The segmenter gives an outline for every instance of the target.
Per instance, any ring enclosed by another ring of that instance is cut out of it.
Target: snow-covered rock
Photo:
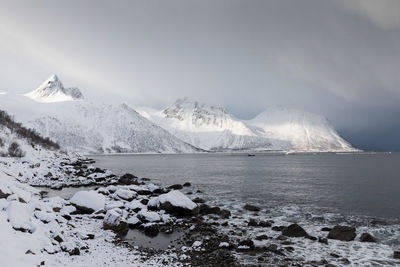
[[[138,214],[138,218],[144,221],[149,222],[157,222],[161,220],[161,219],[160,215],[156,212],[152,211],[141,210]]]
[[[235,150],[268,151],[268,150],[293,151],[356,151],[349,143],[342,139],[324,117],[302,111],[280,107],[271,107],[267,109],[252,120],[241,120],[228,113],[225,109],[201,103],[184,98],[178,100],[172,105],[161,111],[147,108],[137,108],[140,114],[167,130],[174,135],[186,142],[203,149],[216,151]]]
[[[148,202],[148,206],[154,208],[159,208],[168,212],[182,215],[193,214],[198,214],[198,205],[191,200],[181,192],[177,190],[173,190],[165,194],[161,194],[160,196],[153,198]]]
[[[124,200],[130,201],[134,199],[134,198],[137,194],[135,192],[125,189],[119,188],[121,189],[119,189],[115,192],[115,196],[116,195],[120,198]]]
[[[33,225],[31,219],[32,211],[28,208],[27,204],[18,202],[19,201],[11,201],[7,209],[8,219],[13,228],[17,230],[26,231],[32,231],[33,227]]]
[[[104,195],[100,194],[95,191],[91,190],[92,191],[80,191],[76,192],[72,198],[70,200],[71,203],[77,207],[77,209],[83,212],[92,213],[95,211],[99,210],[104,209],[105,203],[105,199]]]
[[[107,230],[108,229],[112,230],[116,232],[125,233],[128,231],[128,224],[123,217],[122,211],[118,209],[114,209],[112,210],[108,210],[104,218],[103,223],[103,228]]]

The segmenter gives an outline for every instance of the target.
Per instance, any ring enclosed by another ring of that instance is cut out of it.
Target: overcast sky
[[[327,1],[313,0],[239,1],[231,0],[187,1],[151,1],[110,1],[4,1],[0,0],[0,91],[21,93],[33,90],[52,74],[57,74],[66,86],[78,86],[87,99],[114,103],[125,102],[132,106],[146,106],[162,108],[183,96],[223,106],[240,118],[250,118],[269,105],[278,104],[326,115],[342,135],[358,146],[368,149],[400,150],[400,0],[347,0]]]

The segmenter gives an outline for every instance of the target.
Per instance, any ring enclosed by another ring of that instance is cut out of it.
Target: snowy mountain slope
[[[35,90],[24,95],[38,102],[48,103],[55,102],[62,102],[67,101],[82,100],[84,95],[80,92],[78,88],[74,87],[65,88],[62,83],[56,75],[53,75],[43,83]]]
[[[288,151],[292,150],[299,151],[353,151],[352,146],[338,135],[325,118],[317,115],[296,110],[274,107],[269,108],[252,120],[239,120],[222,108],[210,106],[186,98],[178,100],[171,106],[161,111],[154,110],[147,108],[139,108],[138,111],[144,116],[167,130],[181,139],[198,147],[209,150],[277,150]]]
[[[0,105],[11,114],[24,123],[27,127],[31,127],[44,136],[49,137],[59,143],[61,147],[70,151],[75,151],[87,153],[167,153],[196,152],[200,150],[182,141],[140,115],[134,110],[125,104],[117,105],[96,104],[86,101],[78,94],[68,95],[70,98],[65,98],[66,93],[70,93],[74,90],[62,90],[61,82],[53,76],[49,80],[51,85],[47,89],[53,90],[36,90],[24,96],[6,94],[0,96]],[[43,92],[38,99],[33,100],[31,95],[37,95],[38,92]],[[71,101],[71,99],[79,99],[79,101]]]
[[[38,133],[23,126],[19,123],[14,121],[14,119],[4,111],[0,109],[0,157],[5,157],[9,156],[14,157],[24,157],[24,161],[31,159],[36,159],[42,156],[47,156],[49,157],[63,153],[59,151],[59,145],[51,140],[42,137]]]
[[[325,117],[310,113],[278,106],[270,107],[253,119],[245,122],[249,125],[257,127],[260,129],[258,134],[267,138],[278,139],[290,142],[293,150],[298,151],[350,151],[355,150],[348,142],[341,138],[331,125],[329,123]]]
[[[267,138],[260,136],[243,122],[227,112],[222,108],[210,106],[184,98],[178,100],[172,105],[161,111],[159,111],[143,108],[138,109],[142,115],[164,128],[177,137],[197,147],[209,150],[214,150],[218,151],[225,150],[276,150],[289,149],[290,145],[286,142]]]

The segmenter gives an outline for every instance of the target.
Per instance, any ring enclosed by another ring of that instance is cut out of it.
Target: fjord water
[[[217,154],[139,155],[119,155],[95,156],[96,164],[101,167],[108,168],[119,174],[129,172],[141,177],[148,177],[155,183],[166,185],[189,182],[197,189],[206,192],[209,197],[222,201],[236,203],[251,203],[264,207],[274,207],[294,205],[324,212],[332,212],[347,215],[360,215],[374,218],[393,219],[397,221],[400,217],[400,153],[352,154],[337,154],[331,153],[290,155],[278,154],[257,154],[253,158],[245,154]]]

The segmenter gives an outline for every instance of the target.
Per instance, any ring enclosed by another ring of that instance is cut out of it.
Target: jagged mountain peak
[[[162,115],[166,118],[172,119],[176,119],[180,121],[185,121],[191,124],[199,126],[209,126],[211,125],[215,127],[225,127],[226,121],[232,119],[232,116],[223,108],[210,105],[193,100],[186,97],[176,100],[173,104],[162,111]]]
[[[79,100],[83,99],[83,95],[77,87],[69,87],[65,88],[60,80],[57,75],[53,74],[35,90],[24,95],[37,102],[49,103],[54,102],[59,102]]]
[[[185,97],[177,100],[170,106],[163,110],[164,114],[169,115],[170,115],[171,111],[172,113],[176,113],[177,111],[181,112],[192,113],[199,113],[216,114],[220,115],[224,114],[228,114],[224,108],[210,105],[197,101],[194,100],[187,97]]]

